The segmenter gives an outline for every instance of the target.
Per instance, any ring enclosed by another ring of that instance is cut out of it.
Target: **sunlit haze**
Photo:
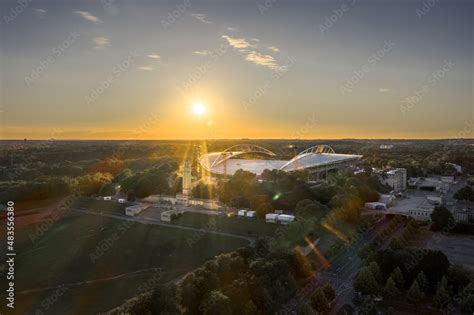
[[[314,139],[357,138],[452,138],[473,135],[473,1],[440,1],[425,10],[421,1],[277,1],[269,5],[262,1],[194,1],[190,2],[148,1],[118,1],[105,5],[100,1],[66,1],[38,0],[12,16],[9,10],[17,5],[17,0],[2,1],[1,54],[2,76],[0,117],[2,126],[0,134],[1,139],[128,139],[140,128],[139,139],[252,138],[291,138]],[[195,100],[203,100],[212,105],[212,112],[194,107],[192,116],[187,114]]]

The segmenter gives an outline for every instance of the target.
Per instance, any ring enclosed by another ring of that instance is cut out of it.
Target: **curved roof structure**
[[[335,168],[341,165],[358,159],[362,157],[361,155],[341,154],[337,154],[330,146],[324,145],[320,145],[308,148],[289,160],[243,159],[239,159],[238,156],[247,153],[259,153],[272,157],[276,156],[274,153],[260,146],[249,144],[238,145],[233,146],[221,152],[216,152],[202,155],[199,162],[202,167],[208,171],[215,174],[232,175],[239,169],[245,170],[260,175],[265,169],[274,170],[281,170],[289,172],[304,169],[314,169],[327,170]]]

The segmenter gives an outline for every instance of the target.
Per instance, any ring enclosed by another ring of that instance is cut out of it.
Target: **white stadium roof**
[[[270,156],[276,156],[273,152],[256,145],[238,145],[221,152],[216,152],[202,155],[200,159],[200,163],[203,168],[215,174],[220,174],[233,175],[236,171],[240,169],[260,175],[265,169],[274,170],[278,169],[289,172],[297,170],[312,168],[327,168],[325,169],[335,168],[337,165],[358,159],[362,157],[361,155],[341,154],[336,154],[333,149],[328,146],[322,145],[309,148],[305,150],[290,160],[241,159],[235,157],[247,153],[261,153]]]

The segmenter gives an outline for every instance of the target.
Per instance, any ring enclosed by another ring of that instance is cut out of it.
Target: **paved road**
[[[353,280],[362,264],[358,255],[359,250],[366,244],[372,242],[381,231],[388,226],[390,221],[383,217],[375,226],[373,229],[352,243],[351,247],[339,255],[331,261],[331,267],[320,274],[319,275],[322,284],[329,282],[334,288],[336,292],[336,299],[331,310],[331,314],[335,314],[344,304],[352,304],[352,299],[355,293],[352,286]]]
[[[254,246],[255,242],[255,238],[234,234],[223,232],[216,231],[203,228],[197,228],[181,226],[172,224],[164,223],[158,220],[147,218],[133,217],[117,214],[107,214],[98,212],[83,208],[78,209],[72,208],[71,210],[87,214],[97,215],[105,217],[113,218],[121,220],[155,225],[168,227],[202,233],[219,235],[224,236],[237,238],[247,240],[250,244],[250,246]]]

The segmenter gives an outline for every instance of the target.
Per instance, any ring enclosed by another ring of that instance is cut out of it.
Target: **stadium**
[[[202,168],[213,174],[224,175],[230,176],[240,169],[259,175],[266,169],[271,170],[280,170],[289,172],[306,169],[317,179],[325,178],[328,171],[348,165],[362,157],[361,155],[343,154],[337,154],[329,145],[319,145],[308,148],[289,160],[276,159],[276,154],[267,149],[257,145],[249,144],[244,144],[231,147],[221,152],[215,152],[202,155],[198,160]],[[250,153],[269,157],[269,159],[248,159],[238,158]]]

